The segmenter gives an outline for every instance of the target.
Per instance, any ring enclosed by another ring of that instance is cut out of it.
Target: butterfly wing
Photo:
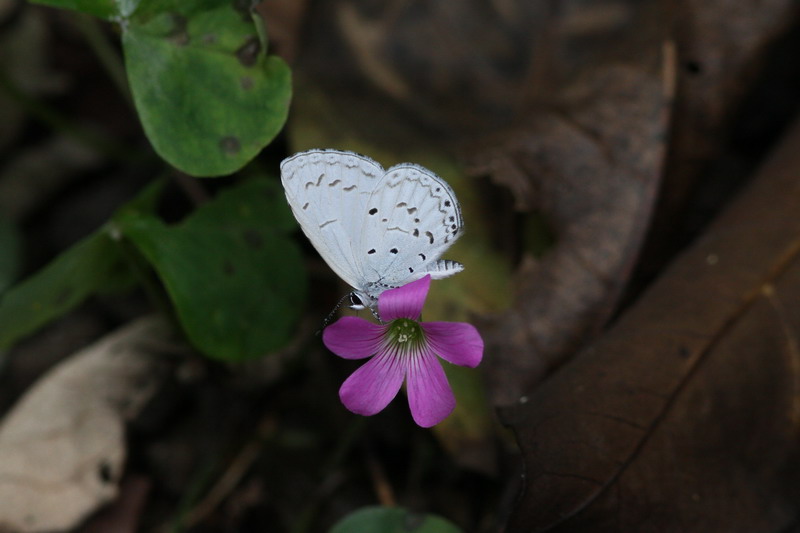
[[[370,294],[375,296],[387,288],[400,286],[430,274],[435,280],[463,271],[463,266],[457,262],[438,259],[462,233],[463,223],[460,207],[453,191],[445,181],[426,169],[416,165],[405,163],[390,168],[375,189],[364,208],[365,220],[355,254],[361,263],[360,269],[366,277],[365,287]]]
[[[281,162],[281,178],[290,207],[302,230],[325,261],[337,275],[354,288],[362,289],[364,280],[362,266],[355,243],[361,233],[364,222],[362,214],[367,212],[367,205],[375,187],[384,175],[384,169],[375,161],[355,153],[332,150],[313,150],[296,154]]]

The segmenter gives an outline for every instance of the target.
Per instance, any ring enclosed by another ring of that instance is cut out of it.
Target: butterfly
[[[334,272],[354,289],[349,295],[352,309],[375,308],[378,296],[385,290],[401,286],[430,274],[433,279],[440,279],[463,271],[463,264],[439,258],[462,233],[463,223],[459,204],[452,189],[444,180],[425,168],[411,163],[398,164],[386,170],[372,159],[352,152],[318,149],[295,154],[281,162],[281,179],[289,205],[301,228],[317,251]]]

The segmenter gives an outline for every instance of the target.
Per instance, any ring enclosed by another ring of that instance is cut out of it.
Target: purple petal
[[[322,335],[322,340],[326,347],[338,356],[348,359],[356,359],[368,357],[378,352],[386,327],[369,322],[361,318],[349,316],[341,319],[325,328]]]
[[[420,427],[430,427],[436,425],[449,415],[455,407],[455,399],[442,367],[435,355],[431,352],[425,352],[415,356],[408,370],[407,394],[413,419]]]
[[[377,413],[384,409],[397,394],[403,382],[405,375],[405,369],[398,357],[390,352],[383,351],[356,370],[342,385],[339,392],[340,398],[345,407],[354,413],[369,416]]]
[[[397,288],[388,290],[380,294],[378,301],[379,313],[383,321],[389,321],[400,318],[406,318],[414,320],[419,319],[430,285],[431,277],[429,274],[420,279]]]
[[[430,347],[433,352],[449,362],[460,366],[475,367],[480,363],[483,355],[484,343],[482,338],[476,328],[472,325],[467,323],[445,322],[429,322],[421,324],[426,336]]]

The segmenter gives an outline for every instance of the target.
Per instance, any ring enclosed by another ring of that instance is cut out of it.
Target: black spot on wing
[[[325,175],[323,172],[318,178],[316,182],[312,181],[308,181],[305,185],[305,189],[307,189],[312,185],[316,186],[318,187],[322,181]]]

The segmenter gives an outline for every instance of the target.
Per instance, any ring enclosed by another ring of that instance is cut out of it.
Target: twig
[[[274,417],[270,414],[263,418],[259,424],[255,435],[250,439],[236,456],[217,482],[209,491],[205,497],[192,509],[186,515],[183,523],[186,528],[190,528],[198,524],[212,513],[228,496],[239,484],[259,456],[265,440],[275,432],[276,426]]]
[[[367,465],[372,479],[373,487],[376,493],[377,498],[381,505],[392,507],[396,506],[396,500],[393,489],[389,483],[384,470],[380,463],[372,452],[369,449],[366,454]]]

